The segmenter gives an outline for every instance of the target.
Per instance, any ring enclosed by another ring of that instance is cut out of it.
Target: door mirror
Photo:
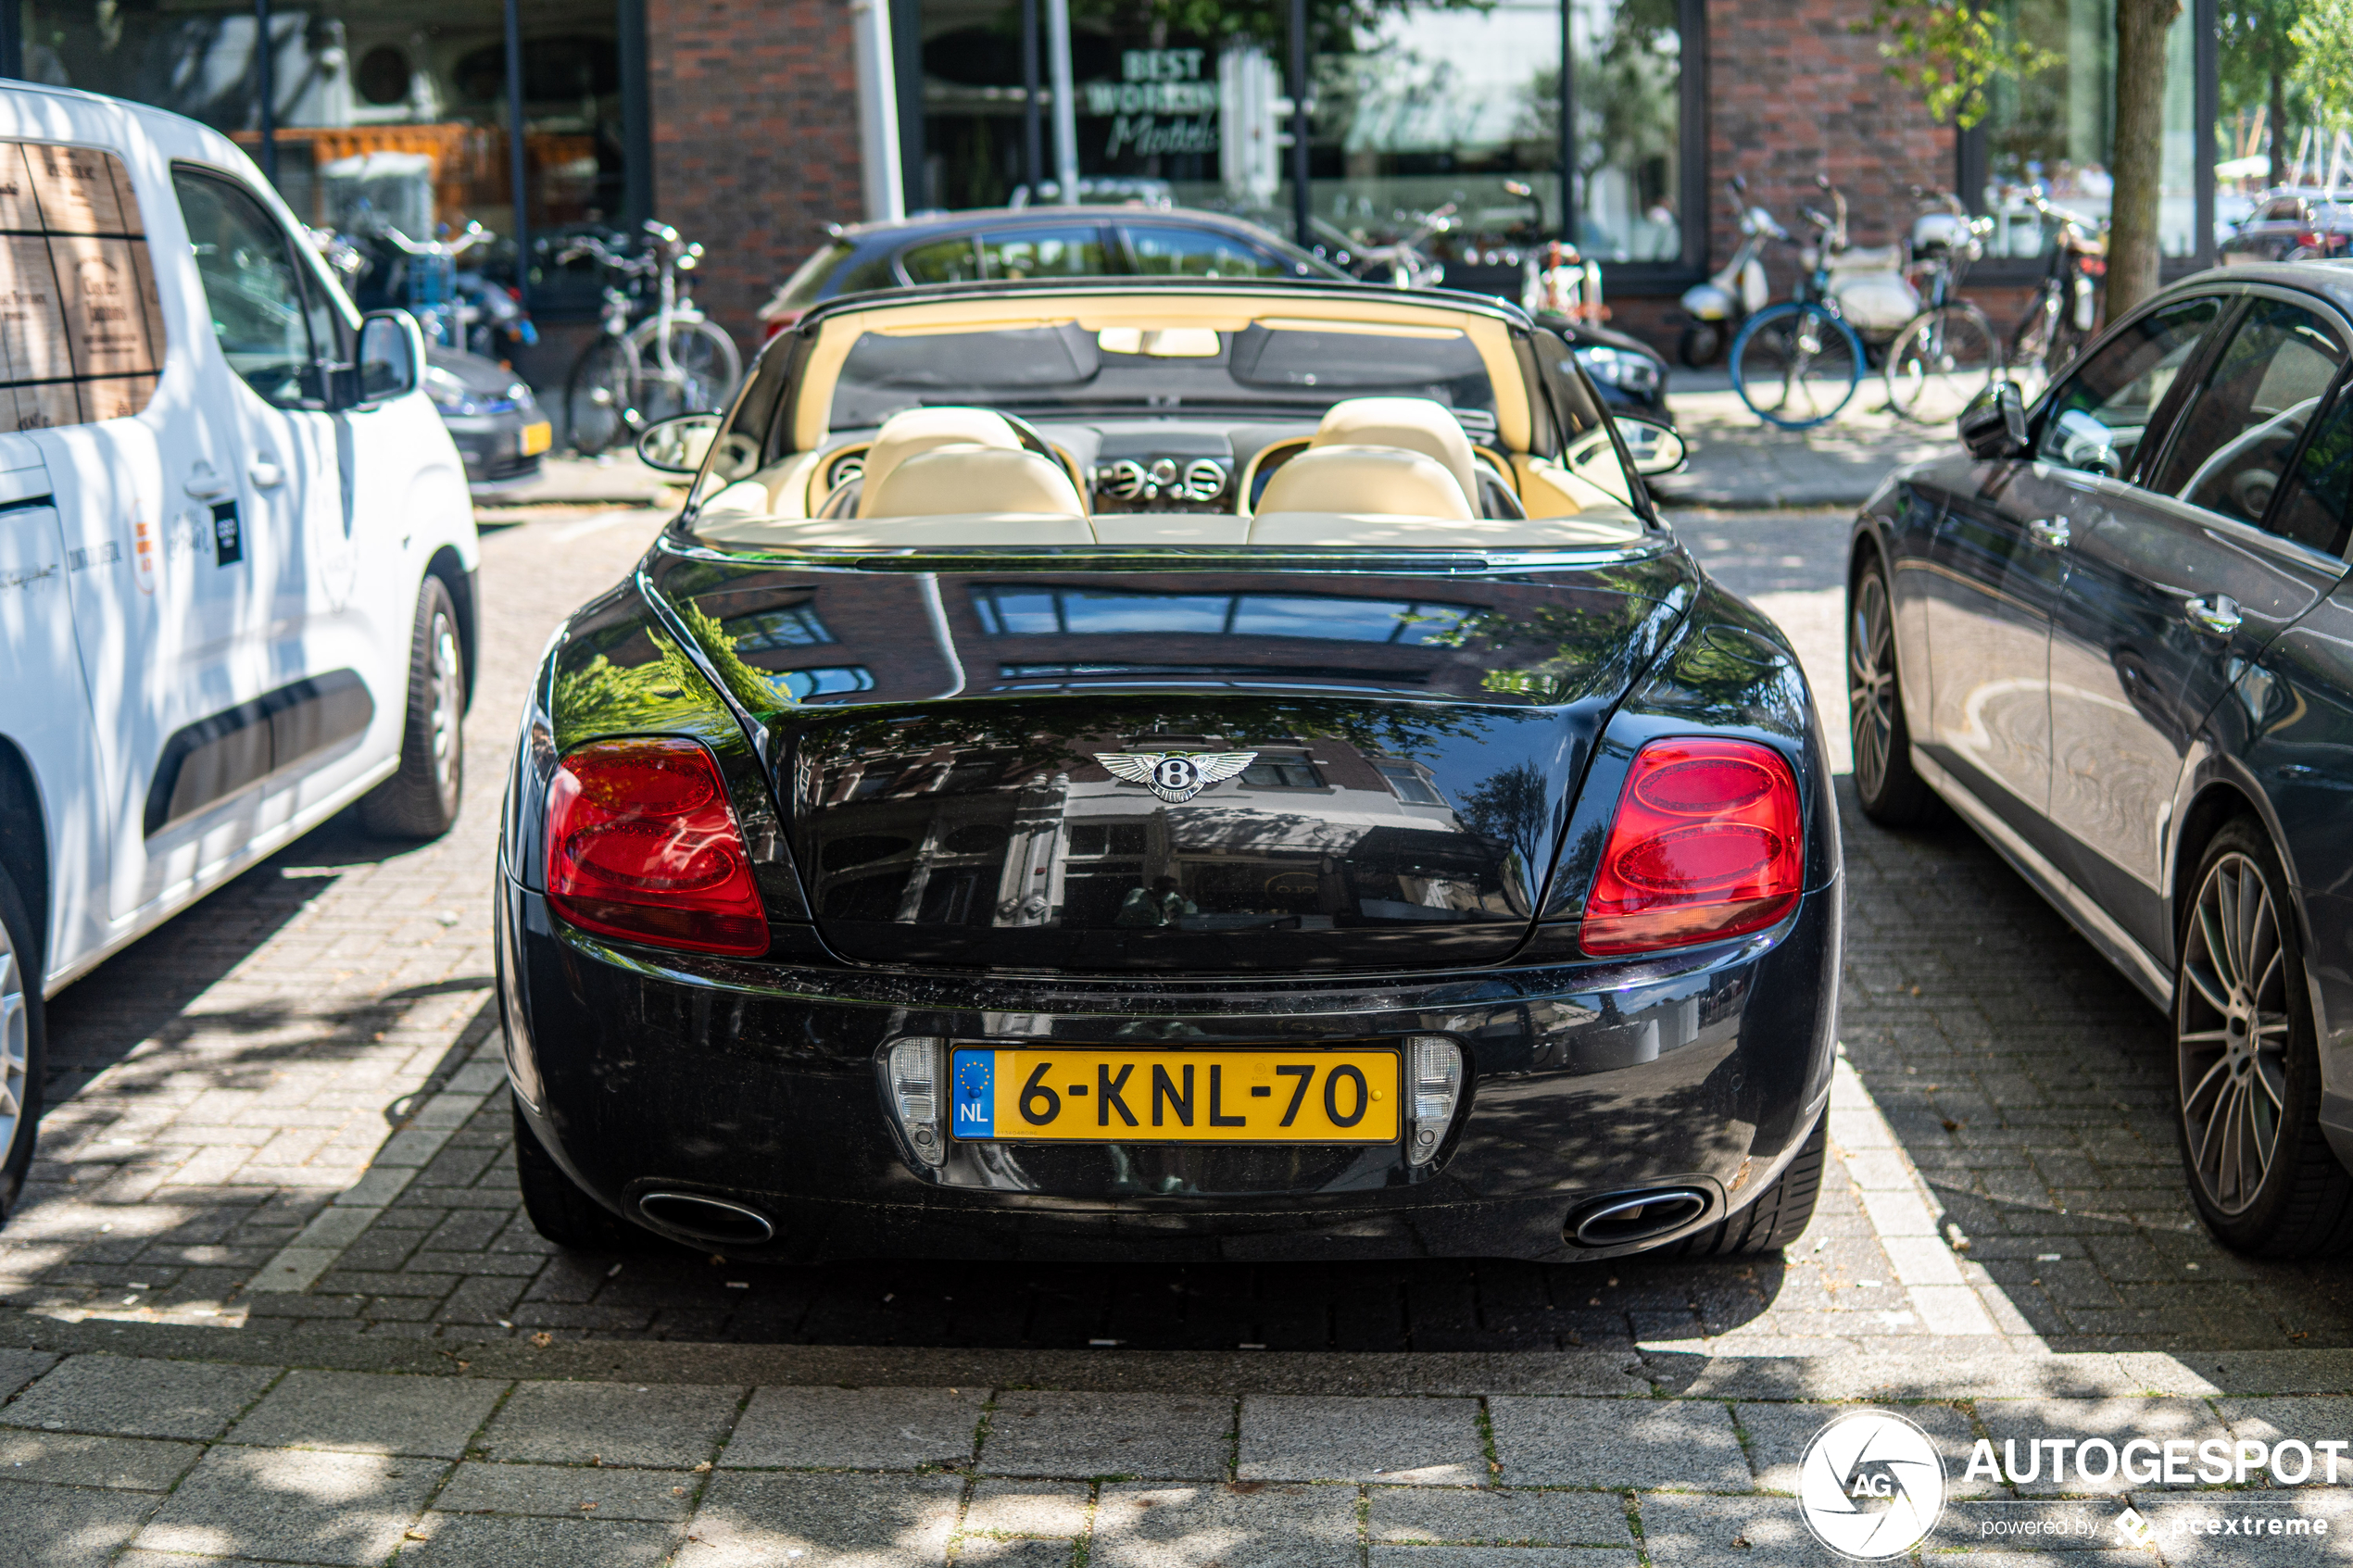
[[[2005,459],[2020,457],[2028,450],[2029,432],[2022,393],[2016,382],[2002,380],[1977,395],[1957,419],[1958,433],[1965,446],[1973,457],[1988,459]]]
[[[1676,471],[1683,466],[1689,454],[1686,441],[1673,427],[1640,415],[1617,412],[1611,416],[1637,472],[1646,476],[1661,475]]]
[[[638,438],[635,448],[637,457],[647,466],[661,471],[691,475],[698,471],[723,420],[719,414],[703,412],[674,416],[654,422]]]
[[[371,405],[408,394],[420,387],[425,362],[425,347],[420,325],[406,310],[389,309],[370,313],[362,319],[347,396],[333,400],[346,407]]]

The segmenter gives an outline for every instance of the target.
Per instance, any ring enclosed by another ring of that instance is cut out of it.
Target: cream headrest
[[[858,517],[877,515],[874,503],[879,482],[910,458],[950,444],[1017,450],[1021,444],[1009,423],[994,411],[972,408],[946,407],[911,409],[893,416],[880,427],[865,456]]]
[[[1368,397],[1340,401],[1328,408],[1310,444],[1313,448],[1345,445],[1393,447],[1422,454],[1441,463],[1453,475],[1475,516],[1480,511],[1482,500],[1472,445],[1463,428],[1448,409],[1431,399],[1405,397]]]
[[[1467,520],[1477,516],[1459,483],[1443,464],[1418,452],[1393,445],[1315,445],[1276,469],[1254,511],[1260,514],[1281,512],[1359,513]]]
[[[1066,473],[1054,461],[1029,451],[966,444],[933,447],[897,463],[876,483],[871,476],[864,482],[859,515],[862,519],[953,514],[1004,513],[1084,517],[1085,508]]]

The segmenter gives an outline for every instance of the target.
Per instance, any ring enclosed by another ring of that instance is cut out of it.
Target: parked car
[[[460,454],[470,490],[477,495],[494,494],[536,479],[551,442],[551,421],[538,407],[531,388],[499,362],[462,350],[429,345],[423,387]]]
[[[831,243],[807,259],[758,313],[766,337],[783,331],[816,305],[846,295],[909,285],[1091,277],[1347,279],[1348,274],[1249,222],[1211,212],[1160,207],[1083,206],[970,210],[832,229]]]
[[[2211,270],[2168,288],[2103,333],[2031,409],[2003,383],[1961,421],[1969,451],[1901,470],[1862,508],[1851,556],[1849,641],[1856,789],[1866,813],[1885,823],[1915,822],[1941,797],[2173,1020],[2172,1085],[2191,1198],[2209,1230],[2227,1246],[2272,1257],[2339,1251],[2353,1242],[2353,1064],[2342,1046],[2353,1025],[2353,983],[2340,959],[2353,933],[2343,872],[2353,853],[2344,803],[2353,770],[2353,595],[2344,580],[2353,458],[2353,266],[2327,263]]]
[[[1614,409],[1624,408],[1655,421],[1671,425],[1676,421],[1667,402],[1668,365],[1664,356],[1632,336],[1587,320],[1548,315],[1540,319],[1570,343],[1577,363],[1604,402]]]
[[[1764,1252],[1799,1233],[1818,1191],[1840,959],[1836,812],[1810,692],[1780,632],[1707,578],[1660,521],[1566,343],[1501,301],[1351,285],[1171,279],[882,292],[822,304],[767,348],[733,410],[653,427],[640,455],[696,478],[687,505],[626,581],[573,613],[533,684],[502,837],[497,941],[524,1202],[544,1236],[594,1249],[664,1237],[738,1257],[1348,1258]]]
[[[477,543],[460,461],[420,383],[426,363],[418,325],[403,312],[357,314],[248,157],[222,134],[175,116],[82,93],[12,83],[0,92],[0,207],[15,237],[0,256],[15,315],[0,412],[0,662],[10,696],[0,707],[0,1204],[12,1202],[32,1155],[44,1073],[44,999],[211,890],[354,802],[376,830],[407,837],[439,834],[456,815],[462,775],[461,713],[472,671]]]
[[[2353,193],[2331,193],[2317,189],[2284,189],[2268,193],[2233,232],[2221,239],[2217,248],[2222,265],[2342,257],[2353,251]]]

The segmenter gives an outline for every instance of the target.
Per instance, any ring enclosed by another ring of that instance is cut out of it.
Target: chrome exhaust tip
[[[1597,1248],[1624,1247],[1667,1236],[1701,1219],[1710,1209],[1710,1196],[1695,1187],[1673,1187],[1613,1195],[1590,1203],[1573,1211],[1566,1229],[1568,1238],[1578,1246]]]
[[[776,1227],[768,1217],[749,1206],[700,1194],[654,1190],[641,1195],[635,1202],[641,1216],[661,1231],[708,1243],[736,1246],[760,1245],[774,1239]]]

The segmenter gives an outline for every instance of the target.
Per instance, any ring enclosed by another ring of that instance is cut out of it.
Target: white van
[[[10,83],[0,91],[0,1213],[13,1201],[31,1156],[41,1090],[43,999],[208,891],[355,801],[374,830],[411,838],[437,835],[455,819],[461,783],[460,719],[471,681],[478,546],[460,458],[419,384],[424,351],[414,322],[396,311],[359,318],[247,157],[228,139],[182,118],[90,94]]]

